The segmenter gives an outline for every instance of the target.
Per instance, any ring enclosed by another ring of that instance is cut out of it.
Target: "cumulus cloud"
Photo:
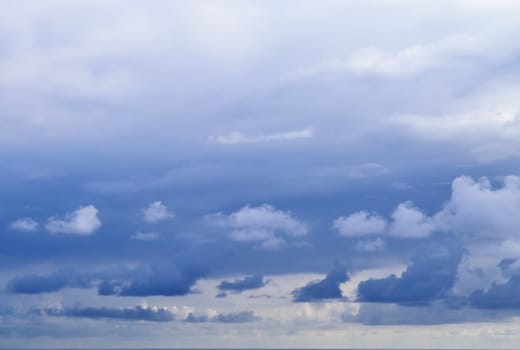
[[[38,230],[39,224],[34,219],[27,217],[25,218],[21,218],[14,221],[9,225],[10,228],[17,231],[26,232],[33,232],[37,230]]]
[[[301,129],[303,130],[298,130],[279,133],[265,134],[254,136],[249,136],[244,134],[240,132],[233,132],[229,134],[225,135],[211,136],[209,138],[210,141],[215,143],[228,145],[256,143],[276,141],[296,140],[301,139],[312,139],[314,136],[313,131],[309,129]]]
[[[334,221],[333,226],[339,233],[341,235],[346,237],[375,235],[382,234],[385,232],[387,224],[386,220],[376,214],[372,214],[365,211],[360,211],[347,216],[339,217]]]
[[[379,279],[371,279],[361,282],[358,286],[358,300],[362,302],[374,302],[408,304],[423,304],[447,297],[451,291],[455,283],[457,275],[457,270],[463,254],[462,248],[456,242],[448,242],[445,244],[433,243],[422,247],[416,256],[414,256],[407,268],[399,277],[393,274],[385,278]]]
[[[267,282],[262,275],[258,274],[257,275],[247,276],[242,279],[231,281],[223,281],[218,285],[218,289],[222,292],[226,292],[226,291],[239,293],[246,290],[258,289],[266,285]]]
[[[213,214],[206,217],[208,221],[214,225],[228,229],[228,238],[235,241],[248,242],[259,242],[263,248],[276,248],[283,244],[286,237],[300,237],[306,235],[309,230],[305,223],[292,216],[291,212],[284,212],[276,209],[272,206],[265,204],[257,207],[246,206],[235,212],[228,215],[221,213]]]
[[[54,233],[86,235],[92,234],[101,226],[101,222],[97,215],[99,211],[92,205],[80,207],[74,211],[66,214],[64,219],[58,219],[53,217],[49,218],[45,227],[49,232]]]
[[[363,211],[356,212],[347,216],[343,216],[336,219],[333,224],[333,228],[337,230],[339,234],[345,237],[356,237],[378,235],[382,235],[386,234],[390,236],[404,238],[423,238],[429,236],[436,228],[433,220],[418,209],[409,201],[399,204],[390,217],[393,219],[388,223],[384,218],[374,213]]]
[[[160,201],[156,201],[151,203],[148,207],[146,207],[143,211],[144,220],[147,222],[153,223],[165,220],[174,218],[175,217],[174,213],[169,211],[167,207]]]
[[[502,186],[494,189],[489,179],[484,177],[476,181],[466,176],[462,176],[455,179],[452,184],[452,192],[451,197],[442,210],[435,215],[435,222],[440,229],[458,233],[463,235],[502,239],[516,237],[520,229],[520,187],[520,176],[506,176],[501,180]]]
[[[225,323],[244,323],[253,322],[261,319],[255,315],[253,311],[241,311],[241,312],[222,314],[214,312],[208,313],[207,315],[201,314],[198,315],[190,312],[183,322],[192,323],[204,323],[208,322]]]
[[[409,201],[399,204],[392,214],[389,222],[376,214],[362,211],[337,218],[332,225],[341,235],[348,237],[383,234],[395,237],[406,238],[422,238],[430,236],[433,232],[440,231],[453,233],[466,237],[492,238],[497,240],[516,239],[517,234],[520,230],[520,218],[517,214],[520,210],[520,176],[509,175],[499,180],[500,185],[494,188],[489,179],[485,177],[475,180],[467,176],[461,176],[454,179],[451,188],[451,195],[442,208],[430,217]]]
[[[84,307],[77,305],[73,307],[57,308],[46,308],[36,311],[49,316],[60,317],[88,318],[91,319],[113,319],[135,321],[163,322],[174,321],[175,314],[169,309],[165,307],[159,307],[153,306],[151,307],[138,305],[134,307],[115,308],[99,307]]]
[[[348,281],[349,277],[344,267],[338,265],[323,278],[325,279],[309,282],[304,287],[298,288],[292,291],[293,301],[298,302],[305,302],[320,301],[330,299],[342,299],[343,297],[340,287],[340,284]]]
[[[413,206],[412,202],[408,201],[400,204],[395,210],[392,215],[392,219],[393,219],[388,232],[391,236],[406,238],[420,238],[429,236],[434,231],[435,227],[431,219],[420,210]]]

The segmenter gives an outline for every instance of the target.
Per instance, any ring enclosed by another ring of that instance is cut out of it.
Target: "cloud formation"
[[[104,279],[98,287],[98,294],[103,295],[134,296],[177,296],[189,294],[198,279],[206,275],[206,270],[198,266],[179,266],[161,263],[163,264],[153,264],[145,268],[142,268],[132,271],[130,276],[121,278]]]
[[[93,284],[91,279],[83,276],[79,276],[71,271],[61,271],[46,275],[39,275],[29,274],[14,278],[8,281],[6,289],[8,292],[18,294],[37,294],[55,292],[67,287],[74,288],[90,288]]]
[[[165,220],[169,219],[173,219],[176,215],[174,213],[169,211],[167,207],[160,201],[153,202],[147,207],[143,209],[143,216],[145,221],[150,223],[154,223]]]
[[[241,311],[241,312],[222,314],[214,312],[207,315],[189,313],[187,317],[184,320],[184,322],[191,323],[205,323],[209,322],[224,323],[245,323],[258,321],[261,319],[255,315],[253,311]]]
[[[153,306],[151,307],[138,305],[134,307],[115,308],[99,307],[83,307],[78,305],[73,307],[55,308],[45,308],[37,311],[49,316],[60,317],[88,318],[91,319],[113,319],[133,321],[166,322],[174,320],[175,314],[166,307],[159,307]]]
[[[307,283],[304,287],[298,288],[292,291],[293,301],[298,302],[314,302],[332,299],[342,299],[343,297],[340,287],[340,284],[348,281],[349,277],[344,267],[338,265],[326,275],[324,279],[314,281]]]
[[[396,303],[406,305],[428,304],[434,301],[448,297],[455,283],[459,264],[462,258],[463,250],[456,242],[449,242],[445,244],[433,243],[425,246],[414,256],[404,272],[399,276],[393,275],[380,279],[369,279],[358,284],[358,301],[363,302]]]
[[[45,227],[49,232],[54,233],[64,234],[87,235],[93,234],[101,226],[101,222],[97,215],[99,211],[92,205],[80,207],[74,211],[66,214],[64,219],[58,219],[53,217],[49,218]]]
[[[261,247],[269,249],[278,248],[284,243],[286,238],[295,238],[305,236],[309,231],[307,224],[292,216],[291,212],[284,212],[276,209],[270,205],[265,204],[257,207],[246,206],[235,212],[227,215],[219,213],[207,216],[207,220],[214,225],[228,229],[228,238],[235,241],[246,242],[259,242]]]
[[[267,142],[278,141],[282,141],[304,139],[312,139],[314,136],[313,131],[309,129],[301,129],[303,130],[298,130],[279,133],[265,134],[260,135],[256,136],[249,136],[244,134],[240,132],[233,132],[226,135],[210,136],[209,140],[216,143],[226,145],[247,144]]]
[[[345,217],[340,217],[335,220],[332,227],[337,230],[341,236],[350,237],[354,236],[355,237],[361,236],[378,235],[382,234],[386,231],[387,224],[386,220],[376,214],[372,214],[365,211],[360,211]]]
[[[223,281],[216,287],[222,292],[234,292],[239,293],[246,290],[258,289],[266,285],[268,281],[264,280],[263,275],[257,274],[258,275],[247,276],[242,279],[231,281]]]
[[[29,217],[24,217],[26,218],[21,218],[14,221],[9,225],[10,228],[17,231],[26,232],[33,232],[38,230],[39,224],[38,222],[33,219]]]

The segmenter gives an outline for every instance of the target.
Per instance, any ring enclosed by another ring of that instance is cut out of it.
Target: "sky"
[[[517,348],[520,340],[520,2],[502,0],[190,1],[4,0],[0,6],[0,348],[310,348]]]

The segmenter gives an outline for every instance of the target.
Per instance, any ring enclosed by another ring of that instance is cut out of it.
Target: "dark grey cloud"
[[[192,292],[192,288],[198,279],[206,275],[206,271],[202,268],[195,265],[191,266],[178,266],[166,264],[157,264],[145,269],[137,270],[128,280],[104,280],[98,287],[98,294],[103,295],[136,296],[151,296],[155,295],[170,296],[178,296],[187,294]]]
[[[442,244],[438,243],[431,243],[421,248],[412,260],[410,264],[400,277],[393,275],[380,279],[371,279],[361,282],[358,287],[358,301],[365,302],[395,303],[404,304],[427,304],[437,299],[446,298],[449,294],[456,280],[458,266],[461,260],[464,251],[455,243]]]
[[[506,283],[500,284],[494,283],[488,290],[479,290],[472,293],[469,297],[470,305],[475,308],[486,309],[493,309],[497,310],[510,309],[520,310],[520,275],[515,275],[509,279]]]
[[[173,321],[175,317],[174,313],[165,308],[152,308],[140,306],[139,305],[134,307],[117,308],[97,307],[86,307],[76,306],[68,308],[47,308],[40,310],[36,310],[36,312],[50,316],[63,317],[71,317],[97,319],[103,318],[138,321],[163,322]]]
[[[184,320],[184,322],[193,323],[204,323],[208,322],[227,323],[245,323],[252,322],[260,320],[259,316],[255,316],[253,311],[242,311],[240,312],[224,314],[219,314],[212,317],[205,315],[190,313]]]
[[[260,274],[255,275],[247,276],[242,279],[231,281],[223,281],[218,285],[218,289],[222,292],[218,296],[226,296],[225,292],[234,292],[239,293],[246,290],[258,289],[266,285],[269,281],[264,280],[264,276]]]
[[[6,290],[11,293],[20,294],[35,294],[55,292],[67,287],[80,288],[88,288],[92,286],[92,281],[88,278],[81,276],[69,271],[60,271],[47,275],[41,275],[29,274],[14,278],[7,283]]]
[[[340,288],[340,284],[346,282],[349,278],[345,268],[339,265],[328,273],[324,279],[310,282],[303,287],[296,289],[292,292],[294,302],[301,302],[318,301],[326,299],[341,299],[343,296]]]
[[[146,266],[142,266],[134,269],[120,269],[81,273],[70,271],[58,271],[48,275],[40,275],[30,274],[12,279],[7,283],[6,290],[14,294],[36,294],[56,292],[64,288],[91,288],[97,286],[99,295],[138,296],[150,296],[154,295],[173,296],[189,294],[197,280],[206,275],[206,270],[195,263],[191,264],[171,264],[157,263]]]

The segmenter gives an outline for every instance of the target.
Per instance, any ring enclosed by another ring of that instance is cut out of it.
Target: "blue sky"
[[[449,1],[375,0],[354,1],[3,1],[0,8],[0,347],[482,347],[513,348],[520,342],[520,121],[519,4],[512,1],[464,0]]]

